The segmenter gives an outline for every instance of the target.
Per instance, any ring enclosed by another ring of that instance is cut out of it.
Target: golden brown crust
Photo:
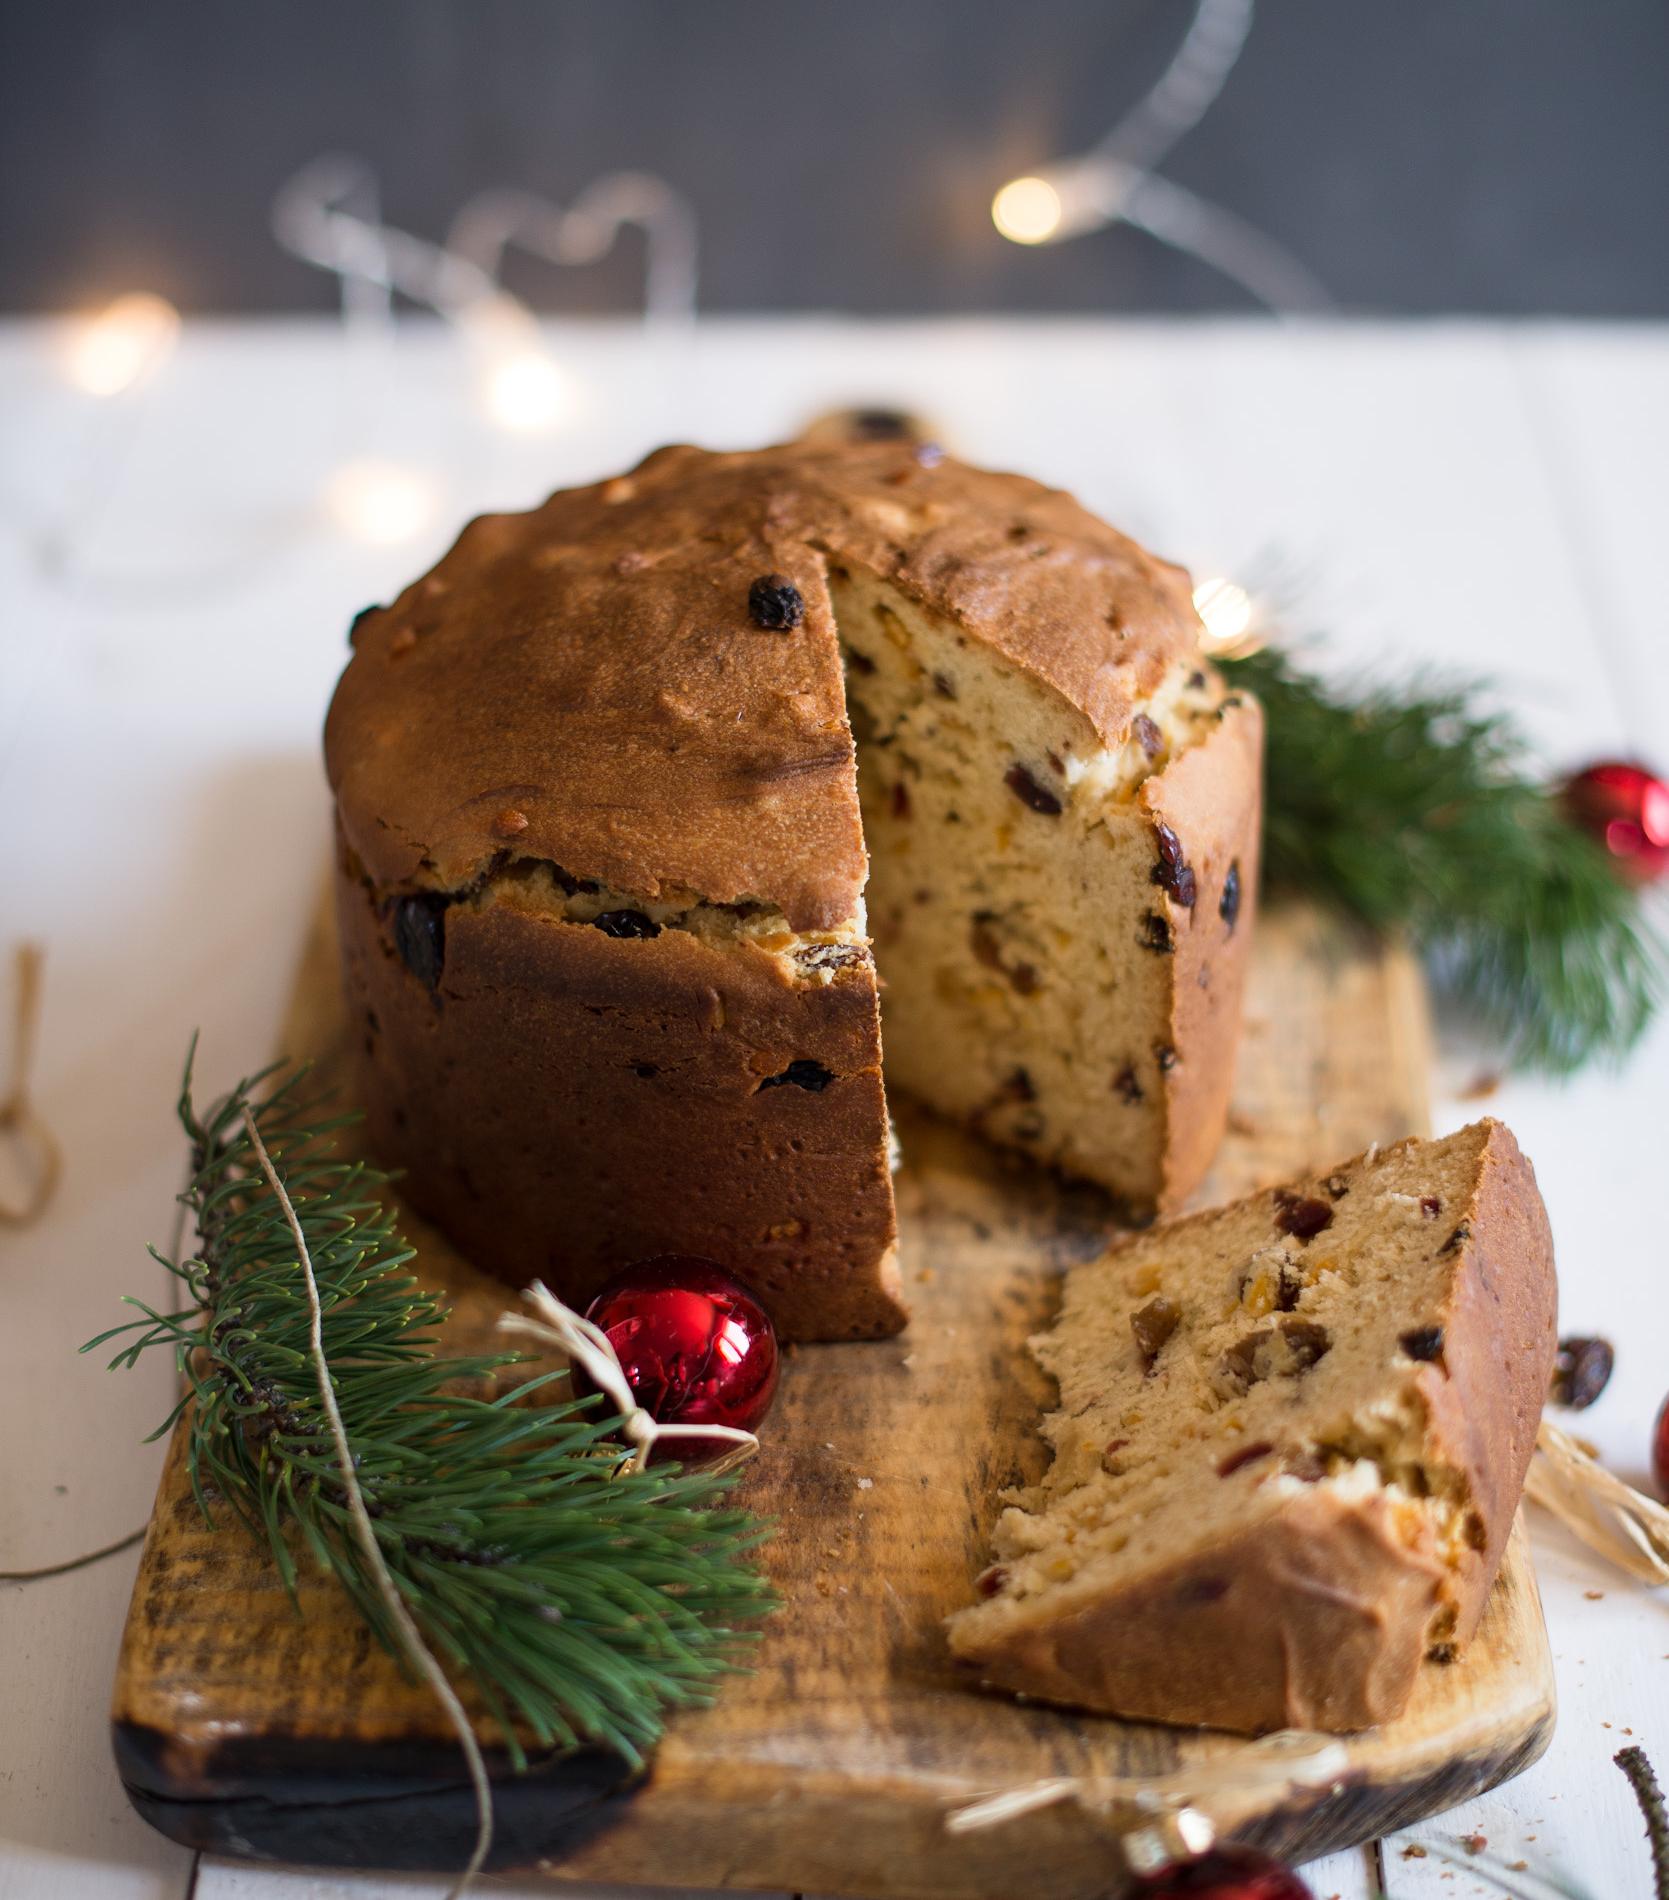
[[[1462,1221],[1461,1261],[1444,1316],[1441,1357],[1420,1367],[1415,1379],[1428,1409],[1433,1461],[1465,1474],[1471,1547],[1461,1561],[1449,1594],[1457,1616],[1452,1640],[1464,1642],[1474,1631],[1510,1535],[1552,1374],[1557,1336],[1557,1294],[1552,1235],[1532,1167],[1506,1125],[1486,1117],[1487,1133],[1475,1193]]]
[[[873,971],[864,963],[823,986],[794,986],[771,957],[747,944],[723,952],[676,928],[636,941],[521,908],[456,904],[447,911],[441,976],[434,992],[399,958],[389,909],[344,862],[336,879],[345,986],[358,1049],[356,1088],[375,1150],[399,1158],[412,1204],[442,1225],[475,1263],[519,1287],[539,1278],[581,1306],[618,1266],[667,1252],[709,1256],[735,1271],[760,1295],[785,1339],[876,1337],[902,1328]],[[819,1090],[770,1082],[798,1059],[819,1063],[832,1079]]]
[[[1431,1550],[1401,1542],[1383,1493],[1350,1503],[1318,1488],[1298,1495],[1282,1513],[1250,1527],[1233,1541],[1110,1593],[1071,1615],[1016,1631],[1007,1640],[981,1650],[952,1628],[952,1649],[982,1683],[1063,1704],[1136,1719],[1259,1733],[1289,1726],[1342,1732],[1391,1719],[1406,1704],[1424,1654],[1426,1625],[1438,1602],[1442,1567]]]
[[[1107,745],[1125,738],[1135,707],[1195,645],[1198,629],[1185,576],[1091,516],[1063,493],[894,445],[797,444],[747,455],[664,448],[627,477],[557,494],[534,512],[477,519],[432,573],[355,624],[354,657],[337,689],[325,730],[328,769],[348,841],[375,881],[457,888],[475,878],[504,843],[499,814],[518,812],[517,852],[645,898],[676,887],[721,904],[754,897],[780,907],[796,929],[832,928],[851,917],[866,874],[849,729],[825,573],[831,560],[874,570],[1076,705]],[[750,583],[769,572],[788,576],[804,596],[804,624],[786,633],[757,628],[747,607]]]
[[[1089,515],[1064,494],[897,444],[799,443],[747,455],[665,448],[627,476],[556,495],[530,514],[477,519],[430,574],[354,624],[354,652],[326,719],[326,757],[351,871],[342,909],[350,1001],[379,1025],[359,1081],[378,1149],[405,1169],[411,1193],[482,1264],[519,1283],[538,1273],[580,1298],[616,1263],[662,1249],[709,1251],[754,1281],[791,1337],[843,1337],[893,1331],[904,1319],[897,1297],[873,968],[865,957],[828,985],[797,985],[750,943],[713,943],[672,927],[640,941],[477,901],[483,880],[506,867],[551,866],[559,889],[602,887],[626,905],[758,906],[798,931],[854,932],[867,870],[830,572],[869,571],[1047,689],[1107,747],[1131,741],[1135,712],[1194,659],[1199,628],[1186,577]],[[1255,877],[1257,714],[1244,706],[1156,780],[1147,810],[1184,827],[1203,882],[1196,915],[1170,904],[1176,932],[1167,1205],[1198,1178],[1222,1130]],[[392,906],[422,890],[452,899],[438,999],[401,963],[391,941]],[[749,592],[765,576],[786,577],[802,598],[797,625],[756,625]],[[777,1060],[824,1060],[840,1078],[824,1092],[757,1086]],[[1221,877],[1239,852],[1243,913],[1232,935],[1219,919]],[[722,1032],[700,1012],[721,997]]]
[[[1222,1135],[1231,1095],[1242,1014],[1242,1000],[1257,905],[1261,819],[1262,713],[1257,701],[1237,696],[1216,731],[1145,783],[1136,802],[1173,832],[1195,877],[1197,896],[1192,908],[1168,907],[1174,935],[1170,1044],[1180,1058],[1166,1076],[1166,1132],[1163,1177],[1156,1202],[1161,1213],[1181,1206],[1207,1171]]]

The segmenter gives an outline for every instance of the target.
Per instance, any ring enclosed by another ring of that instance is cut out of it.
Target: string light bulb
[[[1331,298],[1305,266],[1278,242],[1236,214],[1159,174],[1159,167],[1178,142],[1199,123],[1235,70],[1251,28],[1256,0],[1195,0],[1191,21],[1168,67],[1146,94],[1087,151],[1051,162],[1044,171],[1011,179],[994,195],[992,220],[1001,237],[1028,248],[1056,244],[1120,223],[1136,229],[1228,276],[1272,311],[1283,313],[1330,308]]]
[[[415,538],[437,517],[440,497],[434,480],[423,471],[406,464],[373,457],[352,460],[338,469],[327,484],[324,498],[327,512],[338,527],[353,538],[374,545],[394,545]]]
[[[1063,204],[1059,189],[1045,177],[1029,175],[1010,180],[995,194],[991,209],[992,220],[999,233],[1011,242],[1024,245],[1046,244],[1059,235],[1063,220]]]
[[[1249,592],[1238,583],[1216,576],[1201,582],[1193,590],[1193,603],[1202,623],[1201,647],[1209,656],[1223,658],[1243,658],[1259,650],[1264,644],[1263,634],[1255,625],[1255,604]]]
[[[548,429],[561,419],[567,407],[567,385],[555,362],[544,351],[531,349],[511,353],[487,368],[482,395],[490,418],[503,428],[520,433],[535,433]]]
[[[568,380],[545,347],[538,321],[524,304],[507,293],[498,292],[465,306],[455,317],[475,365],[474,374],[487,416],[500,427],[519,433],[536,433],[550,428],[570,411],[572,397]]]
[[[70,381],[86,393],[101,398],[111,398],[135,387],[154,374],[173,349],[180,327],[179,311],[165,299],[152,293],[129,293],[114,300],[99,313],[80,324],[71,336],[65,364]]]

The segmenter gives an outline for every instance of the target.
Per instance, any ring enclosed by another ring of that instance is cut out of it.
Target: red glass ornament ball
[[[721,1425],[753,1432],[764,1419],[774,1399],[781,1367],[771,1319],[748,1290],[715,1263],[694,1257],[666,1256],[630,1266],[611,1278],[588,1306],[586,1317],[609,1336],[636,1402],[662,1425]],[[733,1448],[721,1439],[681,1438],[671,1431],[656,1443],[652,1456],[693,1464],[720,1457]],[[572,1375],[575,1392],[583,1396],[597,1390],[576,1363]]]
[[[1251,1848],[1229,1846],[1212,1849],[1196,1859],[1176,1864],[1138,1881],[1134,1890],[1141,1900],[1244,1900],[1314,1900],[1310,1889],[1285,1865]]]
[[[1624,874],[1641,881],[1653,880],[1669,868],[1669,784],[1637,762],[1599,762],[1574,775],[1565,788],[1565,803],[1576,821],[1603,843]]]
[[[1669,1399],[1666,1399],[1656,1418],[1653,1432],[1651,1461],[1654,1480],[1660,1495],[1669,1501]]]

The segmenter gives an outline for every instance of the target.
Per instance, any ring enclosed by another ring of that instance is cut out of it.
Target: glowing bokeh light
[[[1046,243],[1058,233],[1063,220],[1063,206],[1060,192],[1046,178],[1025,175],[1010,181],[997,192],[992,204],[992,219],[1000,234],[1014,243],[1030,245]]]
[[[1224,657],[1242,657],[1257,650],[1263,643],[1262,635],[1254,629],[1254,601],[1245,588],[1230,580],[1218,577],[1200,582],[1194,589],[1193,602],[1204,629],[1201,645],[1211,654]]]
[[[327,483],[324,500],[328,513],[337,526],[353,538],[375,545],[391,545],[406,541],[423,531],[437,517],[440,497],[434,480],[423,471],[406,465],[377,458],[360,458],[342,465]]]
[[[179,313],[167,300],[151,293],[133,293],[117,298],[102,311],[81,323],[70,337],[66,366],[70,381],[90,395],[108,398],[137,385],[160,366],[172,349],[180,327]]]
[[[564,377],[554,362],[540,350],[530,349],[508,354],[488,368],[484,383],[484,398],[489,416],[501,427],[519,433],[536,433],[552,427],[567,409],[567,391]]]

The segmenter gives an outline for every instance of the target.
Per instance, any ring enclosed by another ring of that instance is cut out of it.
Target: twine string
[[[1161,1775],[1135,1776],[1107,1775],[1055,1777],[1003,1790],[954,1809],[946,1818],[946,1831],[955,1835],[982,1831],[1069,1800],[1093,1815],[1103,1816],[1122,1806],[1150,1815],[1198,1809],[1226,1796],[1241,1795],[1264,1787],[1323,1786],[1341,1779],[1350,1767],[1348,1753],[1339,1738],[1307,1731],[1285,1730],[1249,1743],[1214,1762],[1193,1764]]]
[[[716,1476],[733,1469],[758,1452],[760,1440],[754,1432],[728,1426],[658,1422],[636,1399],[612,1341],[602,1329],[564,1304],[539,1281],[522,1293],[535,1317],[509,1311],[497,1322],[500,1332],[530,1339],[578,1364],[619,1413],[621,1432],[632,1448],[628,1469],[643,1471],[657,1442],[663,1438],[695,1438],[727,1442],[734,1448],[709,1467]]]
[[[0,1582],[26,1583],[64,1575],[84,1568],[131,1548],[143,1539],[148,1528],[148,1524],[96,1550],[82,1554],[76,1557],[36,1568],[0,1571]]]
[[[62,1153],[59,1143],[33,1103],[30,1087],[42,1000],[44,951],[38,943],[24,942],[16,946],[13,1027],[10,1073],[7,1090],[0,1102],[0,1134],[15,1148],[26,1183],[21,1199],[0,1198],[0,1223],[20,1227],[32,1225],[44,1212],[54,1196],[62,1170]]]
[[[294,1241],[306,1291],[310,1322],[309,1355],[313,1363],[321,1404],[330,1430],[353,1533],[386,1610],[415,1668],[431,1685],[459,1739],[476,1800],[477,1836],[471,1859],[449,1892],[448,1900],[459,1900],[483,1867],[493,1840],[493,1802],[485,1764],[466,1711],[446,1674],[424,1640],[386,1564],[361,1490],[323,1345],[323,1309],[309,1251],[295,1208],[268,1154],[252,1111],[244,1110],[243,1122],[262,1174],[281,1207]]]

